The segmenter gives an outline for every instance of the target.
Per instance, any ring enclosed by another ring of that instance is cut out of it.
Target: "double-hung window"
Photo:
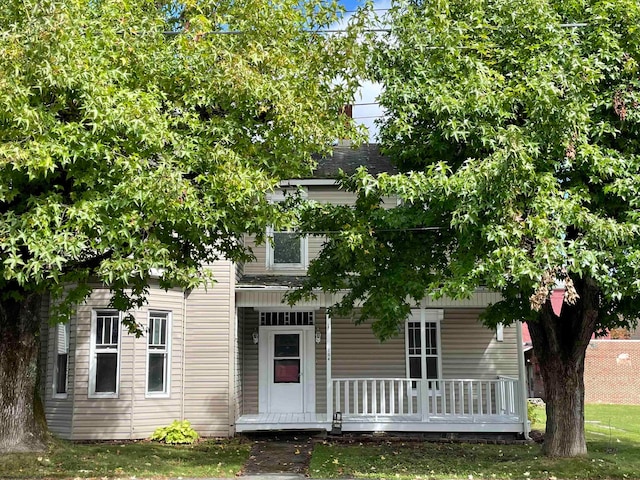
[[[171,317],[170,312],[150,311],[149,318],[147,348],[147,395],[152,396],[159,396],[168,395],[169,391],[170,346],[170,323]]]
[[[53,396],[59,398],[66,398],[68,385],[68,367],[69,345],[69,323],[58,323],[55,329],[55,348],[54,373]]]
[[[117,397],[119,385],[120,339],[120,316],[118,312],[113,310],[99,310],[93,312],[91,340],[91,357],[89,391],[89,395],[93,397]]]
[[[306,269],[308,262],[307,256],[308,246],[308,238],[294,231],[275,231],[271,227],[267,232],[268,239],[266,260],[268,269]],[[280,202],[284,201],[284,192],[276,192],[268,197],[271,202]]]
[[[406,346],[408,378],[415,379],[411,386],[417,393],[418,385],[418,380],[426,381],[428,390],[439,390],[437,379],[441,378],[440,322],[442,315],[442,310],[422,310],[413,312],[412,316],[406,322]]]
[[[270,230],[269,235],[269,241],[267,255],[267,261],[269,269],[302,269],[307,267],[307,238],[299,235],[298,233],[290,231],[276,231]]]

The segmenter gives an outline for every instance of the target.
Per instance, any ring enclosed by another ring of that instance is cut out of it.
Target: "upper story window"
[[[154,396],[169,395],[169,390],[170,348],[171,316],[170,312],[149,311],[149,319],[147,349],[148,362],[147,363],[147,394]]]
[[[306,237],[301,237],[297,232],[275,232],[271,229],[268,233],[267,256],[267,268],[272,269],[306,269],[307,263],[308,242]]]
[[[308,262],[308,241],[307,237],[301,236],[295,231],[274,231],[271,227],[267,232],[267,236],[268,240],[267,244],[266,261],[268,269],[306,269]],[[279,202],[284,200],[284,191],[277,191],[269,196],[269,200],[273,202]]]
[[[66,398],[68,386],[68,368],[69,346],[69,326],[68,322],[63,324],[57,324],[55,330],[55,348],[54,373],[53,396],[59,398]]]
[[[119,385],[120,345],[120,316],[118,312],[113,310],[99,310],[93,312],[91,338],[91,350],[89,384],[89,397],[117,397]]]

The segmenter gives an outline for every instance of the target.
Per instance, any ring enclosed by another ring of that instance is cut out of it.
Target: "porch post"
[[[525,439],[530,439],[529,434],[530,428],[528,420],[527,409],[528,404],[527,399],[527,394],[528,390],[527,385],[526,372],[524,360],[524,352],[522,338],[522,323],[518,320],[516,323],[517,349],[518,361],[518,374],[519,380],[518,384],[519,400],[521,403],[521,419],[523,423],[523,431]]]
[[[420,308],[420,326],[421,348],[421,377],[420,384],[418,389],[419,401],[421,412],[422,421],[424,422],[428,421],[429,416],[428,407],[428,386],[427,373],[426,350],[426,318],[427,314],[423,299]]]
[[[325,309],[325,324],[326,330],[325,334],[326,352],[326,403],[327,421],[331,422],[333,417],[333,394],[332,371],[331,367],[332,363],[331,358],[331,317]]]

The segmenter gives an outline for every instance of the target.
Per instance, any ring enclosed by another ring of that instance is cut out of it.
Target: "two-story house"
[[[218,283],[208,289],[166,291],[151,286],[148,305],[130,313],[146,328],[146,335],[137,339],[120,328],[121,313],[108,308],[108,290],[97,287],[88,301],[78,306],[69,324],[46,328],[42,337],[43,395],[50,430],[61,437],[72,439],[131,439],[148,437],[156,427],[165,425],[176,419],[188,419],[203,436],[230,436],[238,432],[278,430],[330,430],[339,423],[343,431],[394,431],[448,433],[527,433],[525,373],[520,325],[491,331],[480,324],[477,316],[487,305],[500,299],[495,292],[479,290],[468,301],[422,299],[395,338],[380,344],[366,324],[356,326],[351,318],[331,317],[327,309],[336,299],[319,291],[316,299],[290,307],[282,302],[283,294],[300,283],[308,264],[321,247],[322,237],[301,238],[290,232],[269,231],[270,243],[254,247],[256,261],[242,265],[221,261],[212,266]],[[307,197],[324,202],[352,203],[354,197],[336,187],[335,178],[339,169],[349,172],[364,164],[374,173],[393,170],[374,144],[358,148],[336,147],[333,157],[321,159],[314,178],[289,180],[271,198],[277,202],[285,189],[301,188]]]

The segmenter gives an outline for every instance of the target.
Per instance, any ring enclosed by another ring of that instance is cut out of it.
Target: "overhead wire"
[[[312,34],[329,34],[344,33],[348,30],[341,28],[328,28],[324,29],[302,29],[300,32]],[[211,35],[239,35],[247,32],[243,30],[218,30],[214,31],[202,32],[197,34],[199,37]],[[586,22],[568,22],[559,24],[560,28],[584,28],[590,25]],[[388,26],[384,28],[366,28],[361,31],[365,33],[391,33],[394,29]],[[347,10],[339,13],[341,13],[341,17],[336,22],[347,20],[343,15],[360,12],[357,10]],[[164,31],[163,34],[169,36],[175,36],[188,33],[183,31]],[[385,11],[390,11],[390,8],[377,8],[368,11],[372,12]],[[457,48],[473,48],[461,46]],[[431,47],[434,48],[445,48],[443,47]]]
[[[417,227],[395,228],[387,228],[379,229],[375,228],[367,229],[365,230],[372,232],[411,232],[432,231],[436,231],[445,230],[449,227],[436,226],[431,227]],[[302,235],[312,235],[335,234],[344,233],[349,230],[325,230],[311,231],[304,230],[300,231],[290,232],[295,233]]]
[[[246,34],[248,31],[240,30],[218,30],[214,31],[202,32],[195,34],[199,37],[214,35],[239,35]],[[309,29],[302,29],[301,33],[317,34],[315,35],[325,34],[346,33],[347,29],[319,29],[315,30]],[[365,33],[390,33],[394,31],[392,28],[367,28],[360,30]],[[588,26],[588,23],[577,22],[575,23],[566,23],[558,25],[562,28],[583,28]],[[162,33],[167,36],[176,36],[185,34],[188,32],[178,31],[163,31]],[[432,46],[434,47],[426,47],[427,49],[431,48],[433,49],[454,48],[469,49],[476,48],[471,46],[445,47]],[[136,32],[136,36],[140,34],[140,32]]]

